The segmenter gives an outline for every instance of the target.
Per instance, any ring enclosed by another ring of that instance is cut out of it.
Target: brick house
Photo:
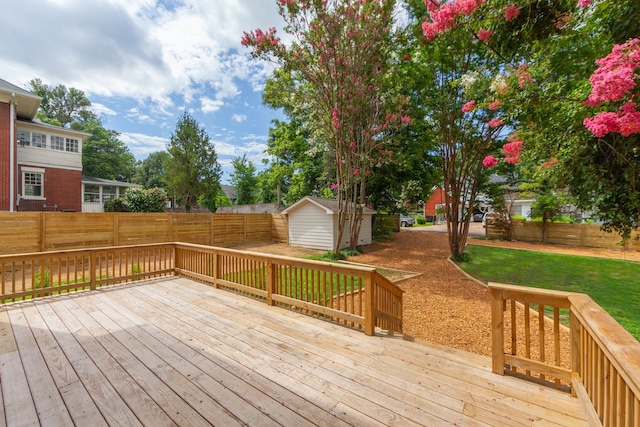
[[[433,222],[444,222],[444,214],[438,214],[439,208],[444,208],[445,204],[445,195],[444,190],[440,187],[434,187],[434,188],[430,196],[424,205],[424,216],[428,221]]]
[[[41,98],[0,78],[0,211],[81,211],[83,190],[82,177],[82,145],[92,134],[47,124],[34,119],[40,104]]]

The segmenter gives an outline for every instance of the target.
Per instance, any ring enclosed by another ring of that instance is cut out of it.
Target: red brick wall
[[[8,211],[10,207],[10,166],[11,162],[10,153],[10,147],[12,143],[10,136],[10,126],[12,119],[10,115],[10,105],[7,103],[0,103],[0,211]]]
[[[436,216],[436,205],[445,203],[445,194],[442,188],[436,188],[430,197],[425,203],[424,208],[424,217],[431,216]]]
[[[72,211],[81,212],[82,208],[82,172],[78,171],[54,168],[44,168],[44,196],[47,200],[33,200],[21,199],[18,210],[21,211],[54,211],[53,205],[57,205],[56,211]],[[22,194],[22,173],[20,169],[19,176],[19,193]],[[47,208],[42,207],[46,204]]]

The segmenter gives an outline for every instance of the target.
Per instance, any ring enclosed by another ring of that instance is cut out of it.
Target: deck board
[[[518,379],[491,374],[491,359],[444,347],[408,341],[380,334],[371,338],[354,329],[314,318],[182,278],[172,277],[0,306],[0,425],[180,425],[323,426],[518,425],[585,426],[584,412],[577,399],[563,393]]]

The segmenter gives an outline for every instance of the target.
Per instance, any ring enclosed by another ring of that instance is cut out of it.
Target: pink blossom
[[[525,87],[527,83],[533,83],[534,79],[532,78],[528,72],[528,64],[523,64],[518,67],[518,76],[520,89]]]
[[[333,124],[336,129],[340,129],[339,115],[339,111],[338,108],[333,108],[332,111],[332,120]]]
[[[495,100],[488,105],[488,109],[492,110],[496,110],[501,107],[501,101],[499,100]]]
[[[462,112],[470,112],[474,110],[475,108],[476,101],[474,100],[472,100],[463,105]]]
[[[411,60],[411,56],[407,54],[406,53],[403,57],[403,61],[409,61]]]
[[[509,20],[517,18],[519,16],[520,10],[517,6],[510,6],[506,7],[505,12],[505,20]]]
[[[401,120],[403,124],[404,123],[407,124],[411,124],[412,120],[411,121],[411,117],[407,116],[402,116]]]
[[[356,143],[352,141],[350,144],[350,148],[354,148],[356,147]]]
[[[355,169],[354,172],[354,176],[358,176],[360,172],[359,169]]]
[[[578,0],[578,4],[581,8],[585,8],[591,4],[592,4],[593,0]]]
[[[556,158],[554,156],[547,161],[542,163],[541,166],[541,167],[546,169],[558,164],[558,162]]]
[[[490,156],[486,156],[483,160],[483,165],[488,168],[492,168],[498,165],[498,159],[493,156],[489,155]]]
[[[495,128],[503,125],[505,123],[499,118],[494,118],[490,120],[487,123],[487,125],[491,128]]]
[[[522,149],[523,142],[520,140],[513,140],[503,145],[503,149],[502,154],[505,155],[505,162],[511,164],[515,164],[519,162],[519,159]]]
[[[636,86],[635,79],[636,77],[635,72],[640,66],[640,40],[636,38],[629,41],[621,45],[616,44],[609,55],[596,61],[596,63],[599,67],[590,78],[592,87],[592,91],[588,98],[587,105],[594,106],[606,101],[618,101],[624,98]]]
[[[495,31],[490,30],[483,29],[479,30],[477,35],[480,40],[486,43],[488,43],[491,36],[494,32]]]

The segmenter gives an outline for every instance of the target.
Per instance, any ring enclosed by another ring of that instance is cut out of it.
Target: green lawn
[[[637,339],[640,340],[640,263],[627,261],[519,250],[470,245],[468,249],[470,261],[459,264],[467,273],[485,282],[495,282],[565,291],[586,293],[603,308]]]

